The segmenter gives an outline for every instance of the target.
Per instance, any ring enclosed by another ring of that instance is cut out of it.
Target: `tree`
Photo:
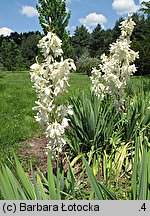
[[[38,53],[38,49],[37,45],[39,40],[38,35],[38,31],[37,33],[31,32],[29,32],[27,38],[26,35],[23,35],[22,41],[20,49],[22,55],[26,63],[26,67],[29,68],[31,64],[33,64]]]
[[[16,32],[12,32],[8,38],[10,39],[8,40],[13,40],[17,45],[21,45],[22,39],[22,34],[20,34]]]
[[[41,33],[37,31],[35,32],[22,33],[18,34],[17,32],[12,33],[11,35],[6,37],[2,36],[0,38],[0,67],[4,69],[9,71],[18,70],[25,70],[29,69],[31,65],[35,60],[36,56],[38,55],[38,51],[37,44],[39,40],[41,37]]]
[[[83,25],[79,26],[81,27],[76,27],[75,32],[71,39],[71,44],[74,48],[75,52],[75,56],[78,57],[80,57],[83,53],[88,52],[89,48],[90,38],[91,37],[89,31],[88,33],[88,29]]]
[[[111,29],[107,29],[106,31],[105,29],[104,36],[104,53],[108,54],[109,52],[110,44],[114,43],[113,42],[113,38],[112,35],[113,30]]]
[[[104,36],[105,31],[102,28],[100,24],[98,24],[91,34],[90,47],[90,53],[92,57],[101,56],[101,55],[104,51],[104,43],[105,37],[104,39],[105,35]]]
[[[1,64],[4,66],[5,70],[12,71],[16,69],[16,58],[19,52],[18,46],[17,46],[13,40],[9,41],[9,40],[6,39],[8,38],[4,38],[2,42],[1,47],[0,54]]]
[[[134,13],[132,16],[133,21],[136,23],[132,36],[132,39],[137,39],[135,40],[139,41],[143,40],[148,33],[148,29],[146,25],[146,20],[144,15],[142,14]]]
[[[124,19],[121,17],[120,16],[119,20],[117,20],[113,29],[112,34],[112,38],[114,42],[115,42],[120,35],[121,32],[119,27],[121,23]]]
[[[137,23],[136,24],[133,34],[133,38],[132,47],[135,51],[139,51],[139,59],[136,60],[136,62],[137,70],[136,75],[140,75],[149,74],[150,72],[149,67],[150,69],[150,51],[149,53],[150,47],[150,36],[149,38],[150,32],[150,16],[147,16],[147,18],[142,14],[137,14],[137,13],[132,15],[133,20]]]
[[[144,7],[140,9],[142,11],[149,16],[150,16],[150,1],[147,2],[143,1],[142,4]]]
[[[142,40],[144,41],[139,41],[135,40],[133,41],[132,46],[134,50],[139,52],[139,59],[136,60],[135,64],[137,67],[137,73],[136,71],[135,75],[143,75],[150,74],[150,51],[149,53],[150,47],[150,39],[148,38],[146,39]]]
[[[67,55],[67,51],[69,48],[69,38],[66,28],[68,25],[71,13],[70,11],[68,12],[67,13],[66,4],[66,0],[39,0],[39,4],[41,5],[36,5],[39,15],[39,20],[45,34],[47,33],[48,29],[47,24],[49,27],[62,41],[63,42],[62,47],[64,51],[64,55]]]

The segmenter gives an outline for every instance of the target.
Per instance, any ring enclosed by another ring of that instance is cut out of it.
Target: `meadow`
[[[74,114],[72,118],[70,115],[70,123],[71,129],[66,134],[66,139],[68,143],[67,155],[66,160],[68,159],[74,169],[69,168],[67,178],[63,184],[66,184],[65,193],[60,194],[56,199],[60,199],[60,197],[64,199],[116,199],[111,193],[112,191],[118,199],[136,199],[148,197],[150,195],[144,192],[147,185],[144,179],[147,181],[147,162],[144,162],[144,157],[149,162],[149,146],[148,142],[149,126],[149,114],[147,111],[149,101],[150,77],[132,77],[132,78],[126,89],[127,111],[125,116],[116,111],[110,102],[105,101],[101,103],[96,99],[92,99],[90,94],[91,84],[90,78],[86,75],[72,73],[70,77],[68,92],[63,95],[56,103],[61,104],[68,103],[69,100],[74,106]],[[13,149],[19,157],[19,153],[25,144],[26,140],[41,136],[43,132],[40,126],[36,123],[34,118],[35,112],[32,108],[36,99],[36,95],[31,82],[29,72],[0,72],[0,161],[6,164],[10,167],[14,162]],[[85,178],[84,173],[86,168],[89,179],[86,186],[83,184],[77,185]],[[44,194],[37,198],[41,199],[54,198]],[[18,175],[23,175],[21,169],[18,164]],[[81,159],[84,154],[84,160],[85,168],[81,164]],[[64,173],[58,174],[57,178],[64,178]],[[24,185],[25,177],[18,176]],[[48,161],[49,169],[52,173],[50,161]],[[97,177],[103,184],[97,184]],[[79,169],[81,173],[75,177]],[[143,166],[146,167],[144,172],[141,168]],[[29,194],[26,198],[33,199]],[[144,183],[145,187],[139,186]],[[90,164],[92,168],[92,172],[89,166]],[[86,187],[89,188],[87,194]],[[79,186],[80,190],[76,190]],[[101,189],[104,192],[101,194]],[[98,168],[99,164],[101,168]]]

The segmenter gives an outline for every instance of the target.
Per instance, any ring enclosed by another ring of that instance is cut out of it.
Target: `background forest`
[[[114,43],[120,34],[119,24],[124,18],[120,18],[116,23],[113,29],[103,29],[99,23],[96,27],[91,33],[88,30],[85,26],[76,27],[73,35],[70,35],[68,31],[69,43],[65,49],[65,57],[70,57],[74,59],[77,66],[77,73],[86,73],[89,75],[92,67],[99,64],[101,53],[108,53],[109,49],[109,44]],[[42,33],[38,31],[34,32],[22,33],[13,32],[10,36],[5,37],[0,35],[0,70],[11,71],[20,71],[29,70],[30,65],[34,63],[36,57],[39,53],[37,46],[38,41],[42,37]],[[150,60],[150,16],[139,13],[132,14],[132,17],[136,24],[132,37],[132,49],[135,51],[139,51],[140,58],[135,63],[138,69],[135,75],[144,75],[149,74],[150,63],[149,58]]]

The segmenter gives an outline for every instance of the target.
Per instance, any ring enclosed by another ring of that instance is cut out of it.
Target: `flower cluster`
[[[93,68],[92,73],[91,79],[92,81],[92,87],[94,92],[98,97],[103,98],[105,94],[107,94],[111,95],[114,100],[119,106],[124,104],[123,103],[123,99],[124,91],[126,85],[130,78],[130,77],[136,70],[135,64],[132,63],[136,60],[135,59],[139,57],[138,52],[134,52],[130,47],[131,44],[130,37],[133,31],[135,24],[131,17],[129,16],[126,20],[121,23],[120,27],[121,31],[121,35],[120,36],[115,43],[111,44],[110,47],[110,55],[108,56],[107,57],[104,53],[101,57],[101,64],[99,65],[100,69]]]
[[[63,136],[65,129],[68,125],[68,120],[66,117],[68,113],[72,114],[71,106],[66,106],[62,105],[56,106],[54,102],[56,98],[60,96],[64,91],[67,91],[67,87],[69,86],[68,81],[71,68],[72,69],[77,70],[72,59],[67,59],[63,60],[62,53],[63,55],[63,50],[61,49],[62,41],[52,32],[48,32],[48,34],[42,38],[39,42],[38,46],[41,50],[44,57],[44,62],[40,64],[41,63],[34,63],[31,67],[31,71],[30,73],[31,77],[31,81],[35,84],[33,86],[36,90],[38,97],[38,101],[34,102],[38,105],[32,109],[39,111],[35,117],[37,122],[39,122],[45,129],[45,134],[49,141],[47,147],[50,150],[54,153],[61,151],[62,147],[66,142]]]

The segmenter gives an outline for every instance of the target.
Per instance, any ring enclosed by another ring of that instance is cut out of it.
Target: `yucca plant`
[[[67,191],[71,182],[73,182],[73,175],[70,176],[69,173],[67,179],[64,178],[64,172],[60,173],[60,170],[58,166],[56,176],[54,175],[51,160],[49,155],[48,154],[47,161],[47,175],[44,175],[39,169],[36,175],[34,171],[33,172],[32,163],[31,166],[31,177],[30,177],[26,174],[19,161],[17,157],[15,155],[15,162],[16,166],[14,169],[14,173],[9,169],[7,165],[3,164],[2,165],[0,171],[0,190],[4,199],[7,200],[55,200],[64,199],[64,197],[71,197],[73,200],[73,196],[68,194]],[[68,183],[67,185],[66,187],[66,183]]]
[[[132,194],[132,199],[149,200],[150,200],[150,144],[148,140],[148,137],[143,133],[140,134],[140,135],[136,137],[135,144],[135,155],[133,163],[132,182],[131,186]]]
[[[84,166],[81,173],[76,176],[75,177],[76,171],[71,165],[68,160],[68,169],[65,174],[63,169],[61,172],[57,161],[57,168],[56,175],[53,171],[52,163],[49,154],[47,160],[47,173],[42,173],[38,168],[36,174],[32,167],[32,162],[31,165],[31,173],[30,177],[24,170],[21,165],[17,157],[15,155],[15,165],[14,169],[10,170],[8,166],[4,164],[1,165],[0,172],[0,191],[2,195],[3,199],[8,200],[61,200],[68,199],[66,200],[79,199],[90,199],[91,193],[86,191],[85,184],[85,180],[84,176],[85,174],[85,170]],[[59,162],[59,157],[58,160]]]
[[[150,93],[144,89],[146,89],[146,87],[150,89],[148,85],[149,81],[141,80],[140,82],[138,79],[139,88],[138,92],[135,88],[131,98],[127,97],[124,99],[126,99],[125,104],[126,108],[125,111],[125,115],[122,116],[120,127],[122,127],[123,135],[123,139],[127,142],[128,142],[134,139],[139,132],[144,130],[150,128],[150,112],[149,105]],[[132,84],[136,81],[133,82],[132,80],[131,84],[134,89],[134,85]]]
[[[97,152],[103,152],[103,150],[107,148],[108,149],[110,148],[109,143],[110,138],[119,135],[119,132],[116,130],[117,126],[120,116],[118,112],[112,102],[108,100],[102,101],[100,100],[90,92],[89,94],[85,94],[83,91],[77,98],[71,98],[70,101],[73,106],[73,115],[69,117],[70,122],[69,120],[70,127],[68,131],[66,131],[67,135],[67,139],[68,143],[73,150],[77,154],[89,152],[92,149]]]
[[[80,184],[75,178],[73,169],[69,166],[66,178],[61,178],[59,167],[57,167],[57,174],[55,177],[52,170],[52,166],[51,161],[49,156],[47,160],[47,164],[48,170],[47,177],[40,171],[35,175],[31,164],[31,168],[32,180],[27,175],[23,169],[19,161],[15,155],[16,169],[15,174],[9,169],[7,165],[2,165],[0,172],[0,190],[4,199],[7,200],[49,200],[72,199],[95,199],[93,198],[100,199],[104,199],[104,197],[101,193],[101,187],[106,194],[112,198],[114,198],[105,186],[100,186],[97,180],[94,176],[92,171],[88,164],[88,162],[84,159],[85,168],[83,170],[80,175]],[[92,192],[89,186],[89,192],[85,191],[85,181],[84,177],[85,169],[86,168],[89,178],[91,184]],[[66,190],[70,192],[71,193],[67,193]],[[63,188],[65,190],[62,190],[62,186]],[[79,187],[81,190],[80,192]],[[96,197],[95,195],[96,192]]]
[[[138,135],[135,140],[135,150],[132,163],[131,171],[131,188],[129,197],[127,197],[127,199],[136,200],[150,200],[150,142],[148,141],[148,137],[141,133],[139,137]],[[109,185],[109,188],[103,184],[101,180],[95,177],[93,172],[88,163],[84,157],[84,161],[86,168],[86,169],[90,182],[92,190],[94,193],[94,198],[97,199],[112,199],[112,200],[116,199],[115,195],[112,192],[111,185]],[[107,181],[110,181],[110,176],[107,176]],[[115,172],[115,170],[112,171]],[[107,160],[106,163],[108,162]]]
[[[92,191],[93,191],[93,199],[98,200],[102,200],[106,199],[107,196],[107,199],[115,200],[116,199],[115,195],[113,195],[111,191],[106,188],[108,187],[106,187],[98,181],[94,175],[94,174],[88,163],[84,157],[83,158],[83,159],[86,169],[90,183]]]
[[[54,175],[51,161],[48,155],[47,164],[48,169],[47,173],[47,177],[40,171],[35,175],[31,164],[31,168],[32,180],[27,176],[22,167],[16,156],[15,157],[16,166],[15,175],[6,165],[2,165],[0,171],[0,190],[5,200],[30,200],[71,199],[97,199],[101,200],[108,199],[115,200],[116,198],[110,184],[105,185],[105,184],[101,177],[101,173],[99,172],[95,174],[95,169],[91,168],[90,165],[83,155],[82,157],[84,164],[82,167],[82,172],[78,178],[75,177],[75,171],[70,164],[67,173],[67,177],[64,177],[64,173],[60,173],[59,165],[57,168],[56,176]],[[135,150],[133,154],[132,166],[130,171],[131,173],[131,195],[126,199],[143,199],[145,200],[150,199],[150,176],[149,172],[150,168],[150,143],[147,137],[144,132],[137,136],[135,140]],[[124,156],[118,164],[118,166],[122,166]],[[85,169],[89,178],[85,181],[85,174]],[[99,160],[97,164],[97,170],[99,170],[99,164],[101,160]],[[85,183],[88,186],[88,193],[85,189]],[[110,169],[113,169],[112,172],[115,172],[114,167],[110,165]],[[107,182],[110,181],[110,176],[107,176]],[[108,158],[106,158],[106,164],[109,163]],[[115,163],[114,162],[113,157],[111,164]],[[91,184],[89,188],[88,182]]]
[[[104,152],[102,162],[102,168],[104,182],[105,182],[107,186],[110,186],[115,182],[116,185],[121,179],[129,179],[129,173],[131,170],[131,159],[130,157],[132,148],[131,143],[122,143],[119,147],[115,148],[116,147],[112,147],[112,149],[111,153],[108,154],[105,150]]]

